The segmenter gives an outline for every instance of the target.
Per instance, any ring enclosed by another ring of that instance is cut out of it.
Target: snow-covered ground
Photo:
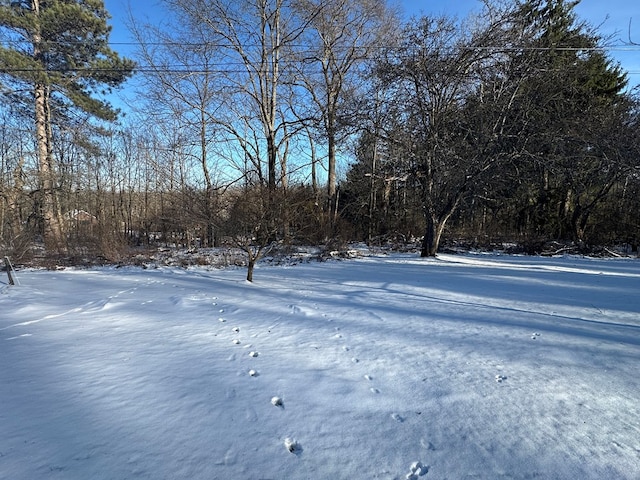
[[[0,478],[5,479],[416,479],[640,479],[640,260],[455,255],[426,261],[406,254],[291,266],[257,268],[254,285],[244,281],[245,269],[107,268],[17,272],[22,286],[0,285]]]

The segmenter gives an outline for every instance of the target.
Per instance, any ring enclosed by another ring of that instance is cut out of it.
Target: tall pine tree
[[[11,92],[10,101],[27,101],[31,104],[35,123],[35,136],[40,179],[41,204],[44,240],[48,252],[64,249],[64,233],[56,195],[56,175],[53,154],[53,125],[55,113],[77,108],[101,120],[113,121],[118,113],[110,104],[95,97],[124,82],[133,72],[134,64],[131,60],[121,57],[109,47],[108,40],[111,28],[107,23],[110,17],[105,9],[103,0],[0,0],[0,79],[15,88],[1,90]],[[29,87],[27,97],[15,96],[16,92],[25,91],[20,85]]]
[[[625,88],[628,80],[620,66],[611,61],[601,47],[602,37],[578,17],[574,11],[580,0],[528,0],[519,3],[515,12],[527,39],[522,52],[525,62],[533,68],[518,100],[520,118],[525,127],[519,149],[527,152],[528,165],[520,165],[520,172],[526,166],[537,173],[538,185],[533,217],[537,218],[539,231],[553,237],[574,240],[581,243],[585,240],[585,229],[592,211],[606,196],[624,170],[612,133],[620,130],[626,117]]]

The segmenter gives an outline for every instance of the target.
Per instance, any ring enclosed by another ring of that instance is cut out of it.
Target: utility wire
[[[241,74],[246,73],[245,63],[241,61],[226,60],[207,64],[168,64],[161,66],[155,66],[151,64],[142,64],[133,69],[140,74],[165,74],[188,75],[229,74]],[[552,51],[561,52],[640,52],[640,45],[618,45],[587,47],[555,46],[539,47],[517,46],[481,46],[453,47],[444,50],[463,50],[482,51],[495,53],[524,52],[548,52]],[[121,72],[126,70],[114,68],[92,68],[88,67],[68,68],[39,68],[13,67],[5,64],[0,71],[6,73],[35,73],[39,72],[64,73],[76,72],[97,73]],[[298,45],[298,47],[306,47],[308,50],[295,50],[295,55],[301,55],[301,58],[282,59],[278,62],[283,69],[296,64],[306,64],[319,61],[316,51],[308,49],[308,45]],[[213,43],[188,43],[156,42],[143,45],[148,46],[163,46],[167,47],[178,46],[195,48],[204,46],[224,48],[229,46]],[[143,43],[125,42],[113,42],[110,46],[131,46],[142,47]],[[385,47],[381,46],[377,50],[395,53],[403,53],[406,49]],[[4,44],[31,44],[26,40],[4,40]],[[51,45],[66,45],[83,42],[68,42],[52,41],[43,43]],[[362,56],[359,61],[374,60],[375,56]],[[407,56],[411,56],[416,50],[410,49]],[[638,74],[638,71],[626,71],[630,74]],[[353,47],[344,47],[344,50],[353,50]],[[342,48],[333,48],[339,52]]]
[[[497,45],[460,47],[452,45],[451,49],[510,51],[516,50],[523,51],[630,51],[640,51],[640,44],[618,44],[589,47],[557,46],[501,46]],[[175,46],[192,48],[205,47],[224,49],[234,49],[229,44],[213,42],[173,42],[165,41],[163,42],[108,42],[109,47],[121,46],[126,47],[141,47],[145,46],[154,47],[170,47]],[[405,47],[373,46],[345,46],[335,45],[332,50],[359,50],[402,51]],[[40,45],[81,45],[86,42],[70,40],[61,41],[55,40],[43,40]],[[21,39],[4,39],[1,43],[16,45],[32,45],[31,40]],[[309,49],[309,44],[289,44],[277,46],[281,48],[285,46],[297,49],[306,48],[305,52],[314,53],[314,49]],[[247,48],[263,48],[262,44],[243,44]]]

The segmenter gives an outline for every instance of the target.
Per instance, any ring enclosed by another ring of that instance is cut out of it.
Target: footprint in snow
[[[496,382],[501,383],[506,380],[507,380],[507,376],[501,375],[499,374],[495,376],[495,378]]]
[[[420,442],[421,446],[426,449],[431,451],[435,451],[436,449],[432,442],[429,441],[423,438],[422,438]]]
[[[533,333],[531,338],[532,340],[536,340],[540,335],[540,333],[536,332],[534,333]]]
[[[416,480],[420,477],[428,473],[428,466],[423,465],[420,461],[416,461],[411,464],[409,473],[404,477],[408,480]]]
[[[281,398],[277,396],[273,396],[271,400],[271,404],[277,407],[284,408],[284,404],[282,398]]]
[[[405,419],[400,415],[396,413],[393,413],[391,416],[392,419],[400,423],[403,423]]]
[[[287,437],[284,441],[285,448],[291,453],[298,455],[302,453],[303,450],[300,444],[295,440],[289,437]]]

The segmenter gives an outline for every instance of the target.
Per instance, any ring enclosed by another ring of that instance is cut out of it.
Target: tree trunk
[[[333,113],[329,111],[329,117],[327,133],[328,149],[328,169],[327,189],[329,213],[331,213],[331,224],[333,225],[335,222],[337,210],[337,194],[336,159],[336,146],[335,131],[333,123]]]
[[[58,209],[55,186],[55,172],[52,153],[52,143],[51,122],[49,106],[49,94],[50,90],[45,80],[42,78],[37,80],[34,87],[34,110],[37,151],[42,197],[42,214],[44,226],[44,240],[46,251],[63,251],[64,240],[60,215]],[[41,46],[42,40],[41,33],[37,30],[32,34],[33,52],[34,60],[41,61],[44,55]],[[40,0],[33,0],[31,8],[36,17],[40,15]]]
[[[427,217],[427,223],[422,243],[421,250],[421,257],[435,257],[437,251],[435,223],[430,214]]]
[[[268,188],[270,193],[273,194],[275,192],[277,184],[277,177],[276,173],[277,165],[277,151],[275,135],[272,131],[267,133],[267,146],[268,168]]]
[[[253,273],[256,260],[257,259],[253,258],[250,254],[248,261],[247,268],[247,273],[246,280],[249,282],[253,282]]]
[[[427,223],[421,249],[421,257],[436,257],[438,249],[445,222],[439,222],[430,215],[427,215]]]
[[[39,169],[42,193],[42,214],[44,226],[44,243],[47,251],[59,252],[64,249],[64,240],[62,226],[57,204],[55,185],[55,172],[51,149],[51,137],[47,126],[48,118],[48,87],[43,84],[37,84],[34,90],[36,135]]]
[[[7,206],[9,213],[9,223],[11,235],[15,238],[21,235],[23,227],[23,224],[20,205],[25,194],[24,184],[25,184],[23,167],[24,165],[24,157],[20,156],[13,173],[14,184],[12,188],[10,188],[7,197]],[[1,228],[5,227],[4,221],[3,224]]]

